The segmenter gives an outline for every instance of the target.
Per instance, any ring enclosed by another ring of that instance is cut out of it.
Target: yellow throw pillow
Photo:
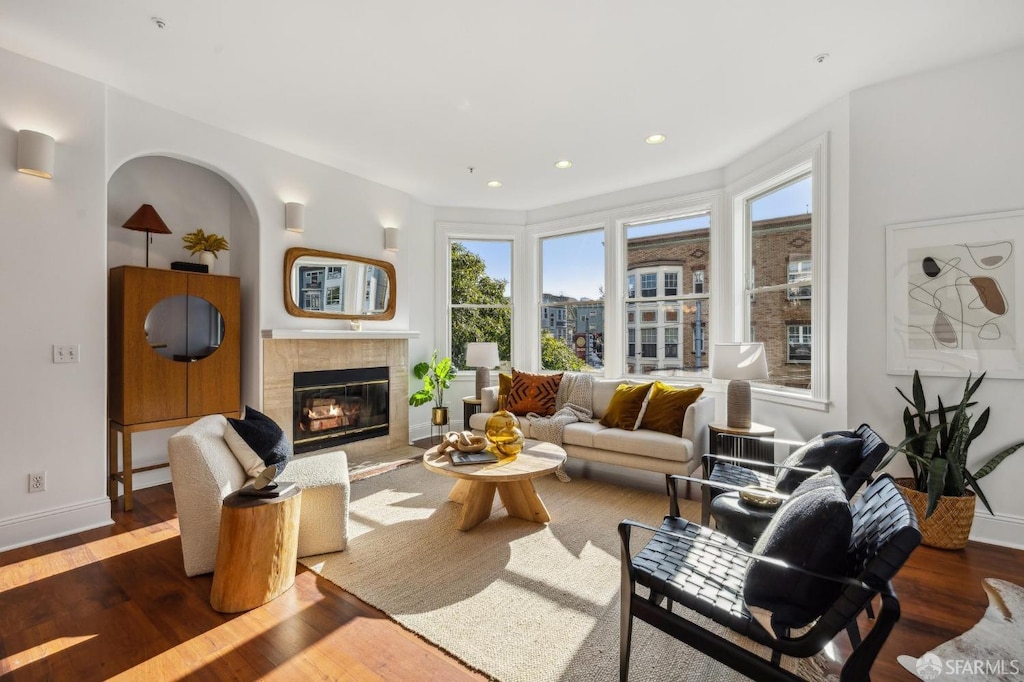
[[[605,426],[633,431],[637,429],[642,419],[647,397],[653,383],[637,385],[619,384],[612,397],[605,415],[601,418],[600,423]]]
[[[511,389],[512,383],[512,375],[505,373],[499,373],[499,388],[498,397],[507,397]]]
[[[641,421],[640,428],[653,430],[681,437],[683,422],[687,408],[697,400],[703,391],[702,387],[673,388],[657,380],[651,389],[648,400],[648,404]]]
[[[506,409],[516,415],[525,415],[531,412],[541,416],[549,416],[554,414],[556,407],[558,391],[563,373],[546,375],[524,373],[513,369],[511,386],[506,403]]]

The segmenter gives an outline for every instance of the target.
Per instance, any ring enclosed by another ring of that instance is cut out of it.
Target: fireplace
[[[297,372],[293,373],[293,440],[295,452],[303,453],[389,434],[389,367],[343,369]]]

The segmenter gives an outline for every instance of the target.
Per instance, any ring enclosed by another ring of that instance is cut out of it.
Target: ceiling
[[[148,102],[404,191],[429,204],[526,210],[718,168],[824,105],[857,88],[910,73],[1024,45],[1024,3],[1019,0],[701,0],[333,0],[0,0],[0,46],[103,82]],[[668,135],[663,145],[644,143],[652,132]],[[553,167],[560,158],[573,160],[568,171]],[[492,178],[504,182],[500,189],[486,187]],[[151,17],[161,17],[167,25],[160,30]]]

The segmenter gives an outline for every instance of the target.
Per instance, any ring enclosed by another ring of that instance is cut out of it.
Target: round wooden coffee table
[[[422,462],[429,471],[458,479],[447,499],[462,505],[462,512],[457,528],[461,531],[468,531],[490,517],[496,490],[507,512],[511,516],[538,523],[546,523],[552,519],[533,485],[533,479],[553,472],[566,458],[566,453],[559,445],[527,439],[521,453],[513,458],[506,458],[490,464],[453,466],[446,454],[439,454],[436,446],[426,451]]]

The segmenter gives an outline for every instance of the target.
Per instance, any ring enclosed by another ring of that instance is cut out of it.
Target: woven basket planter
[[[924,545],[942,549],[963,549],[967,543],[975,512],[975,494],[968,490],[965,497],[942,496],[931,517],[925,519],[928,500],[927,494],[914,489],[914,478],[902,478],[895,481],[912,506],[917,517]]]

